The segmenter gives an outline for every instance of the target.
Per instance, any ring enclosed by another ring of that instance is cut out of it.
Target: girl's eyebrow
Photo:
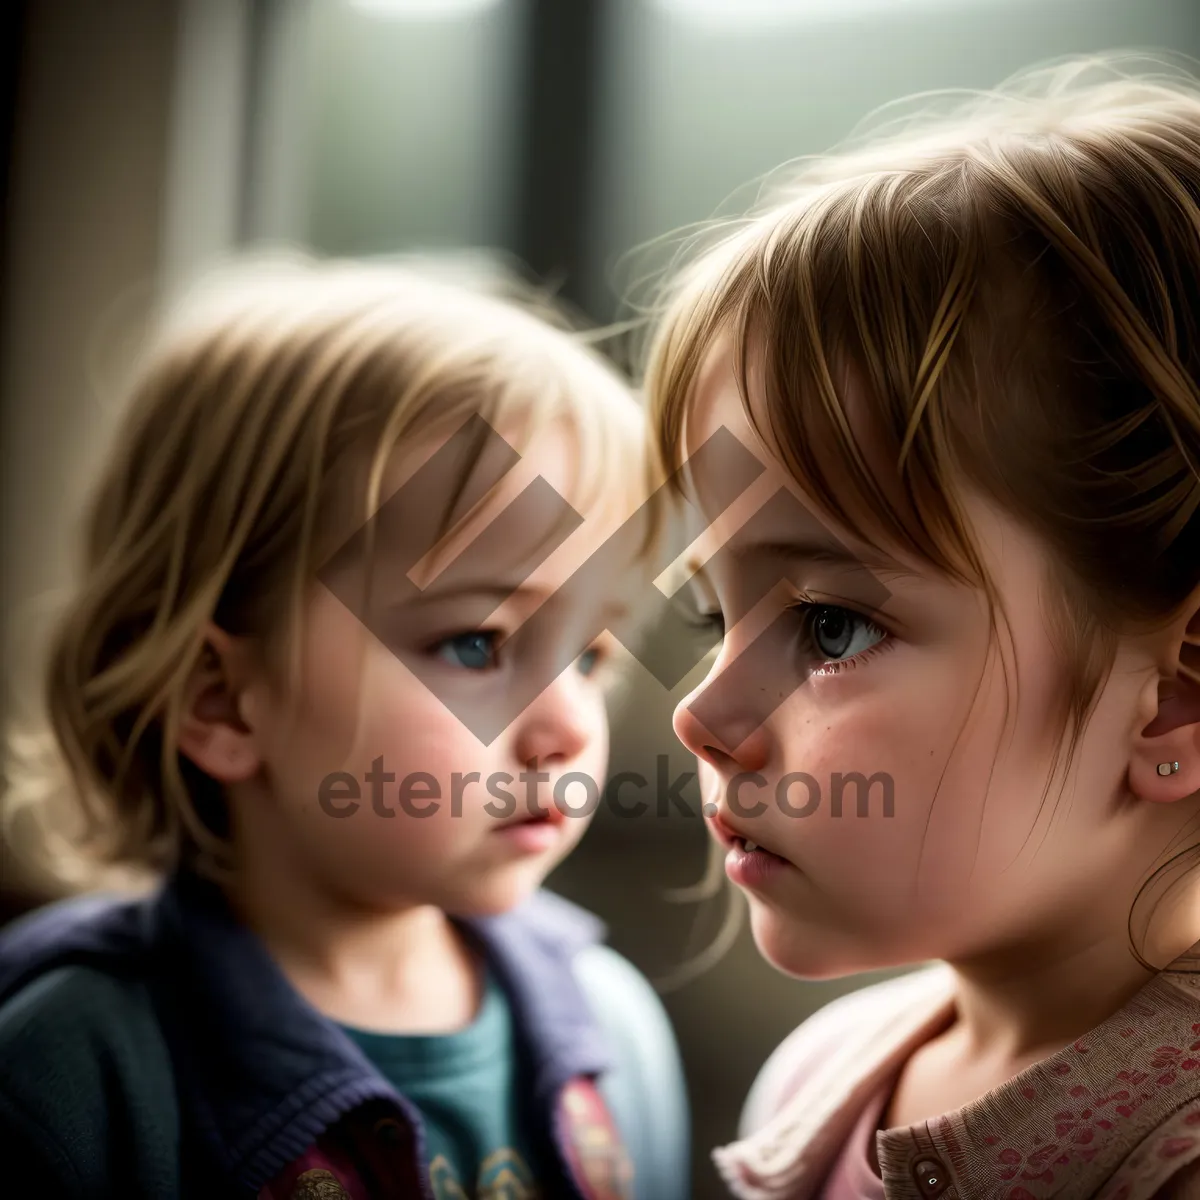
[[[760,542],[749,544],[743,552],[781,558],[790,561],[796,560],[906,575],[916,577],[917,573],[890,556],[879,551],[865,548],[860,552],[851,551],[835,539],[811,538],[799,538],[794,540]]]
[[[777,559],[787,563],[805,563],[827,565],[862,571],[881,577],[910,579],[916,581],[924,579],[920,572],[883,552],[869,548],[856,552],[848,549],[834,538],[800,537],[792,539],[762,541],[739,544],[733,539],[725,545],[738,557],[758,556]]]

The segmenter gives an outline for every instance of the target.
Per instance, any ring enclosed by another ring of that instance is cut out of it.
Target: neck
[[[1200,941],[1200,894],[1194,886],[1169,887],[1145,893],[1150,918],[1142,935],[1130,942],[1129,919],[1142,888],[1140,876],[1127,884],[1115,881],[1107,899],[1093,898],[1084,911],[1061,911],[1054,928],[989,949],[986,953],[949,960],[957,978],[955,1036],[975,1054],[1027,1064],[1063,1048],[1117,1013],[1157,972],[1174,961]]]
[[[1161,969],[1196,945],[1200,932],[1194,888],[1162,896],[1143,938],[1131,943],[1128,924],[1137,886],[1126,897],[1124,888],[1115,888],[1109,905],[1094,904],[1089,912],[1062,913],[1058,925],[1035,938],[1021,939],[976,956],[962,956],[951,962],[957,978],[957,1013],[955,1035],[974,1055],[1017,1064],[1017,1069],[1062,1049],[1111,1017],[1157,973],[1144,963]]]
[[[955,1038],[972,1058],[1010,1065],[1013,1073],[1062,1049],[1112,1016],[1153,976],[1134,959],[1125,938],[1098,937],[1073,945],[1022,946],[1006,953],[952,963],[957,978]]]
[[[445,1033],[467,1026],[478,1009],[481,991],[480,971],[476,956],[444,912],[434,906],[414,903],[398,908],[374,908],[344,891],[325,885],[303,864],[284,860],[277,843],[273,853],[261,854],[245,846],[237,881],[226,890],[241,919],[261,940],[292,985],[323,1014],[343,1024],[387,1033]]]

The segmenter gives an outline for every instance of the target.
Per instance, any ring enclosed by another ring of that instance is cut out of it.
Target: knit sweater
[[[1185,1200],[1200,1198],[1200,945],[1155,976],[1110,1018],[1070,1045],[957,1110],[911,1125],[881,1130],[874,1136],[885,1195],[890,1200]],[[714,1152],[714,1159],[733,1194],[743,1200],[812,1200],[865,1109],[903,1062],[954,1015],[954,977],[949,967],[939,965],[868,987],[834,1001],[805,1022],[781,1044],[760,1074],[745,1108],[741,1139]]]

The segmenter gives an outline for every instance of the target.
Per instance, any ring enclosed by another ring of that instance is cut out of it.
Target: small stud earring
[[[1157,765],[1157,773],[1161,776],[1168,776],[1179,771],[1179,762],[1173,762],[1169,763],[1165,762]]]

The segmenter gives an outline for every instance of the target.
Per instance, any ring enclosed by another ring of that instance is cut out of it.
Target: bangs
[[[648,500],[652,482],[650,446],[644,411],[626,382],[596,354],[556,330],[543,343],[543,330],[537,329],[526,344],[518,338],[496,349],[480,379],[452,385],[434,399],[426,414],[411,413],[403,428],[390,427],[376,446],[374,475],[380,478],[388,462],[424,430],[443,429],[462,442],[455,456],[452,485],[446,489],[435,539],[440,541],[492,493],[541,435],[555,426],[567,433],[568,486],[558,494],[563,509],[534,550],[550,550],[592,514],[619,507],[630,516]],[[637,555],[646,555],[659,524],[657,504],[647,509],[648,525]],[[374,479],[366,497],[369,512],[379,506]]]
[[[556,422],[568,431],[573,455],[571,485],[562,498],[584,517],[602,507],[620,503],[631,514],[650,495],[650,447],[644,410],[632,391],[616,371],[582,343],[565,342],[541,363],[526,364],[524,372],[513,370],[510,384],[480,412],[495,428],[504,427],[505,436],[521,455],[544,428]]]
[[[963,477],[964,428],[942,397],[970,374],[960,338],[975,287],[972,265],[948,213],[946,180],[909,174],[864,176],[822,187],[728,236],[685,277],[668,304],[648,365],[647,381],[657,453],[665,471],[677,470],[690,450],[688,428],[704,367],[717,355],[726,355],[750,426],[793,478],[810,505],[882,555],[899,554],[953,578],[979,584],[984,573],[954,494]],[[907,250],[916,240],[925,263]],[[895,203],[902,186],[906,202]]]
[[[804,161],[782,194],[698,255],[670,294],[646,365],[659,457],[671,469],[689,452],[685,428],[702,366],[726,345],[748,419],[812,503],[876,550],[900,553],[968,583],[988,586],[958,501],[971,487],[1046,539],[1059,579],[1109,625],[1151,622],[1191,586],[1197,512],[1196,392],[1196,278],[1200,92],[1191,76],[1147,75],[1137,55],[1053,63],[942,112],[918,112],[830,155]],[[1119,578],[1146,577],[1145,592],[1114,588],[1112,564],[1120,554]]]

